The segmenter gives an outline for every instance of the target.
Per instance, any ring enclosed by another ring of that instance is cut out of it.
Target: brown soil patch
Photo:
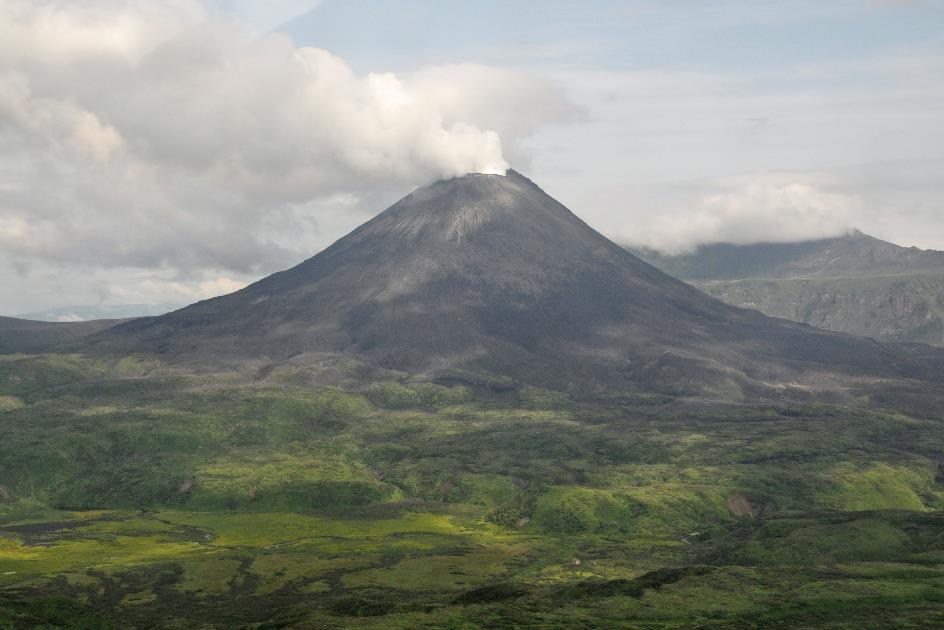
[[[754,517],[757,515],[758,511],[744,495],[738,494],[732,494],[727,498],[726,505],[729,511],[736,516],[747,517]]]

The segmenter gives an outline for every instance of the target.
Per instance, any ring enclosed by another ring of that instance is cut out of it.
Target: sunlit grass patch
[[[726,489],[712,486],[694,486],[679,484],[660,484],[614,489],[595,489],[580,487],[555,487],[539,497],[534,513],[533,523],[551,533],[560,534],[591,533],[610,536],[660,535],[668,537],[691,531],[702,523],[723,520],[731,516],[725,505]]]
[[[467,554],[435,555],[404,559],[390,566],[349,573],[342,577],[342,581],[346,588],[357,588],[366,587],[424,591],[456,590],[479,584],[485,580],[499,577],[509,571],[509,564],[516,557],[513,549],[496,546],[471,549]]]
[[[906,554],[910,545],[910,540],[904,532],[888,523],[873,519],[858,519],[834,524],[821,524],[812,522],[792,530],[783,537],[775,538],[764,536],[762,528],[760,537],[747,543],[743,548],[747,557],[756,558],[771,564],[812,564],[846,562],[853,560],[863,561],[899,558]]]
[[[151,591],[138,591],[140,592],[130,593],[124,596],[120,601],[120,605],[125,606],[138,606],[151,604],[157,600],[157,594]]]
[[[238,571],[243,563],[240,559],[234,559],[222,554],[207,554],[196,560],[183,563],[184,573],[179,583],[174,586],[179,590],[204,594],[216,594],[225,593],[239,586],[246,577]]]
[[[304,594],[317,594],[330,592],[331,588],[329,584],[323,580],[319,580],[298,588],[298,592]]]
[[[926,510],[925,506],[915,489],[928,485],[930,476],[925,479],[915,471],[902,467],[895,467],[880,463],[857,464],[844,462],[831,467],[823,476],[829,483],[828,490],[821,493],[820,500],[825,507],[844,510],[866,510],[885,509]]]
[[[337,557],[320,557],[313,549],[293,547],[287,552],[266,552],[255,556],[249,569],[259,580],[259,585],[256,590],[256,594],[265,594],[274,592],[293,584],[300,592],[323,592],[331,589],[321,577],[326,574],[336,572],[348,572],[369,567],[381,561],[382,556],[366,552]]]
[[[728,614],[749,611],[763,601],[766,596],[774,594],[758,584],[756,572],[737,568],[727,568],[700,575],[684,577],[678,581],[646,590],[636,603],[624,599],[622,604],[633,607],[645,618],[670,620],[679,618],[680,614],[695,623],[701,617],[705,620],[721,613]]]
[[[11,411],[21,409],[26,406],[22,400],[14,396],[0,396],[0,412]]]
[[[187,499],[188,507],[195,509],[246,509],[272,511],[302,510],[347,505],[359,505],[401,499],[402,495],[397,487],[377,481],[364,466],[340,455],[329,454],[291,453],[270,454],[244,453],[205,465],[194,473]]]
[[[8,534],[0,535],[0,566],[4,567],[0,582],[16,582],[38,576],[70,573],[77,574],[92,569],[108,572],[132,566],[157,562],[175,562],[203,552],[198,545],[167,526],[149,519],[109,513],[74,514],[75,520],[46,528],[40,523],[22,525],[22,533],[13,538]]]
[[[115,414],[121,411],[119,407],[112,405],[93,405],[80,411],[77,415],[81,417],[99,416]]]
[[[289,544],[305,540],[320,539],[357,539],[380,538],[405,534],[461,534],[464,530],[455,524],[454,519],[450,515],[410,512],[404,513],[400,518],[371,520],[340,520],[295,513],[179,512],[161,512],[161,517],[172,522],[203,528],[213,532],[213,545],[228,547],[266,547],[278,544]]]

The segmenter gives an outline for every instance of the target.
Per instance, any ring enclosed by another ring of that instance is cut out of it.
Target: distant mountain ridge
[[[752,278],[841,277],[858,277],[922,272],[939,273],[944,267],[944,252],[903,247],[884,241],[855,230],[849,234],[841,237],[790,243],[764,243],[737,245],[724,243],[703,245],[690,254],[668,255],[647,248],[629,248],[632,252],[671,275],[686,280],[726,280]]]
[[[785,244],[768,243],[747,245],[720,244],[706,245],[689,254],[671,256],[644,249],[631,250],[650,263],[732,305],[756,309],[770,316],[781,317],[827,329],[890,341],[920,342],[944,347],[944,252],[902,247],[855,231],[843,237]]]
[[[158,316],[180,308],[185,305],[174,303],[157,303],[153,304],[76,305],[59,307],[42,311],[16,314],[15,317],[30,320],[52,322],[76,322],[109,319],[126,319],[149,316]]]
[[[62,323],[37,321],[16,318],[0,317],[0,354],[15,354],[20,353],[29,354],[53,351],[60,345],[76,341],[126,321],[125,319]]]
[[[510,170],[507,175],[470,175],[421,187],[309,260],[237,291],[160,317],[135,320],[89,338],[100,352],[154,352],[171,363],[245,365],[258,369],[277,364],[299,365],[345,357],[403,373],[441,379],[471,370],[553,387],[628,387],[677,393],[711,391],[737,396],[756,390],[783,392],[779,382],[824,384],[823,371],[853,377],[944,379],[944,368],[904,349],[821,331],[726,305],[661,272],[599,234],[522,175]]]

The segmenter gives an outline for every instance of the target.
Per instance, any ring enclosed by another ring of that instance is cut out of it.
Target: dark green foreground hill
[[[669,274],[684,280],[713,296],[733,305],[758,310],[769,316],[780,317],[826,329],[889,341],[916,342],[944,347],[944,252],[901,247],[856,231],[844,237],[796,243],[739,245],[719,244],[702,246],[689,255],[669,256],[649,250],[633,250],[636,254]]]

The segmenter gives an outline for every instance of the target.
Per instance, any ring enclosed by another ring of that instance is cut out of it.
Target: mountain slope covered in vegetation
[[[944,252],[904,248],[854,231],[846,237],[798,243],[739,245],[719,244],[704,246],[688,255],[669,256],[650,250],[632,250],[639,256],[673,276],[677,277],[730,304],[758,310],[770,316],[784,318],[822,328],[886,341],[917,342],[944,347]]]

